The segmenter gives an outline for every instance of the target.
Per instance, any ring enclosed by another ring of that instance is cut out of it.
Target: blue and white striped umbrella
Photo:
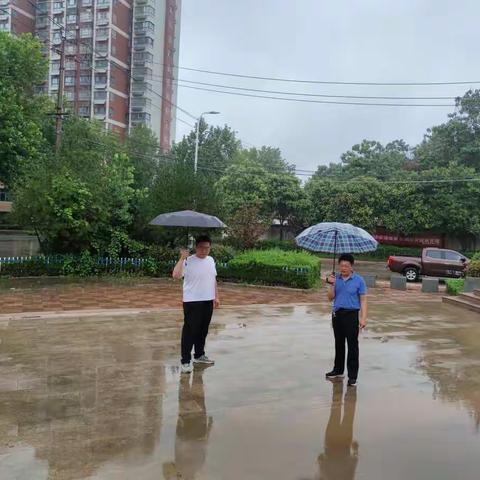
[[[298,246],[314,252],[321,252],[337,254],[346,253],[362,253],[377,250],[378,242],[366,231],[350,224],[334,222],[322,222],[308,228],[298,235],[295,240]]]

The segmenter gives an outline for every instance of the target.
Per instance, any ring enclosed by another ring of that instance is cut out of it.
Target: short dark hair
[[[211,246],[211,238],[207,235],[201,235],[196,238],[195,246],[196,244],[196,246],[200,243],[204,243],[202,242],[209,243]]]
[[[353,267],[355,260],[353,255],[348,253],[344,253],[346,254],[342,254],[339,256],[338,263],[345,261],[349,262]]]

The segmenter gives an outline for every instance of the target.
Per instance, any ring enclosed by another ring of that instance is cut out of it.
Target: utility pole
[[[62,122],[64,113],[63,110],[64,84],[65,62],[65,48],[66,38],[63,29],[61,31],[62,36],[61,40],[60,53],[59,83],[58,87],[56,107],[56,135],[55,150],[58,155],[61,146],[62,126]]]

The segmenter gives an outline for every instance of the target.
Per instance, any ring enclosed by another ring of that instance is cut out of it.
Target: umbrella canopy
[[[316,252],[335,253],[362,253],[376,250],[378,243],[369,233],[362,229],[350,224],[334,222],[323,222],[310,227],[305,230],[296,237],[296,242],[298,246]]]
[[[376,250],[378,243],[369,233],[362,229],[350,224],[335,222],[323,222],[310,227],[305,230],[295,238],[297,245],[310,251],[330,253],[334,253],[333,268],[335,271],[335,255],[338,253],[362,253]]]
[[[184,227],[188,228],[192,227],[205,228],[226,228],[226,225],[220,220],[217,217],[189,210],[183,210],[185,211],[172,212],[161,214],[154,218],[150,223],[150,225],[178,227]]]

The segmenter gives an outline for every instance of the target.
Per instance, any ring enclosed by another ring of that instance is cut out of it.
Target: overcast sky
[[[480,80],[480,64],[478,60],[480,4],[477,0],[284,0],[182,0],[180,66],[261,76],[336,81],[385,82],[422,82]],[[196,115],[207,110],[219,110],[221,115],[209,117],[209,123],[227,124],[237,131],[240,139],[256,146],[268,145],[280,148],[285,158],[300,169],[314,169],[320,164],[339,161],[341,153],[365,138],[385,142],[401,138],[413,145],[419,142],[428,127],[445,121],[452,107],[382,107],[312,104],[233,96],[179,87],[178,105]],[[300,84],[226,77],[180,70],[179,78],[204,82],[270,90],[336,95],[455,96],[463,94],[470,86],[348,86]],[[177,141],[191,129],[186,124],[177,123]],[[179,111],[178,117],[194,124],[192,119]],[[451,99],[436,103],[454,103]]]

